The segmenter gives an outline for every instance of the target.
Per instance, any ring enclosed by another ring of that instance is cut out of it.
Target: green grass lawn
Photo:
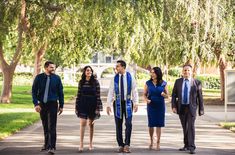
[[[12,99],[10,104],[0,104],[0,139],[10,135],[15,132],[39,120],[39,114],[34,111],[34,106],[32,102],[31,91],[31,86],[13,86]],[[73,98],[76,94],[77,92],[77,87],[65,86],[64,89],[64,94],[65,102],[67,102]]]
[[[228,129],[234,132],[235,132],[235,122],[223,122],[219,124],[221,125],[219,126],[221,126],[226,129]]]
[[[203,94],[204,104],[213,105],[222,105],[224,104],[222,100],[221,102],[220,96],[221,98],[221,92],[220,94],[221,90],[219,89],[203,89]]]
[[[220,97],[220,94],[221,90],[219,89],[203,89],[203,94],[204,98],[216,98]]]
[[[12,112],[8,113],[0,113],[0,139],[1,139],[8,136],[13,133],[18,131],[23,128],[34,123],[35,122],[39,119],[39,115],[37,113],[33,112]]]

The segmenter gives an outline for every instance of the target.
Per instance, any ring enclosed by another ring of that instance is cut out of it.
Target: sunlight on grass
[[[12,133],[16,132],[25,127],[32,124],[38,120],[39,120],[39,114],[34,112],[30,112],[30,113],[25,112],[21,113],[22,112],[18,112],[14,113],[0,113],[0,139],[1,139],[12,134]]]
[[[10,135],[13,133],[18,131],[23,128],[32,124],[38,120],[39,120],[39,114],[34,111],[34,106],[32,102],[31,90],[31,86],[13,86],[12,97],[11,103],[9,104],[0,104],[0,139],[1,139]],[[73,99],[74,95],[75,97],[77,92],[77,87],[65,86],[64,89],[64,95],[65,103],[72,99]]]
[[[221,126],[226,129],[228,129],[234,132],[235,132],[235,122],[221,122],[220,125]]]

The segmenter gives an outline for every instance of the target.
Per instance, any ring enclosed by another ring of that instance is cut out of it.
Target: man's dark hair
[[[122,60],[118,60],[117,63],[120,63],[122,67],[126,68],[126,62]]]
[[[188,64],[183,65],[183,69],[185,67],[189,67],[192,68],[192,65]]]
[[[44,65],[44,68],[46,68],[51,64],[55,64],[51,61],[46,61]]]

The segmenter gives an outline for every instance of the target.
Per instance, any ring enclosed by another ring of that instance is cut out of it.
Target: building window
[[[95,53],[92,59],[92,63],[98,63],[98,53]]]
[[[106,56],[106,63],[111,63],[111,56]]]

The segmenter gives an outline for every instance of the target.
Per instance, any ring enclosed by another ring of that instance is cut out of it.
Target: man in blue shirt
[[[178,114],[180,119],[183,130],[184,136],[184,146],[178,150],[181,151],[185,151],[189,150],[190,155],[191,154],[195,154],[196,145],[195,144],[195,123],[197,110],[198,108],[198,115],[200,116],[204,114],[204,109],[202,91],[202,86],[200,81],[192,77],[192,66],[188,64],[183,66],[183,78],[177,79],[175,82],[172,92],[172,108],[173,112]]]
[[[56,149],[56,129],[57,117],[57,113],[60,115],[63,111],[64,100],[63,87],[60,77],[58,75],[54,74],[55,68],[55,67],[54,63],[50,61],[46,61],[44,65],[45,72],[40,74],[35,77],[32,88],[32,97],[36,112],[40,113],[40,119],[41,117],[44,133],[44,144],[41,150],[41,151],[45,151],[48,150],[48,153],[54,154]],[[59,107],[58,109],[58,104],[57,100],[59,100]]]

